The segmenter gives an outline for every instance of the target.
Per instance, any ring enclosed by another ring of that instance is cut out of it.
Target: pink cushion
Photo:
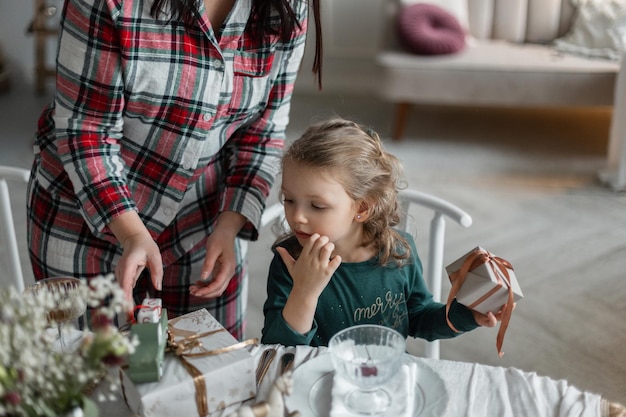
[[[398,35],[402,43],[413,53],[424,55],[435,55],[456,53],[465,48],[465,31],[455,17],[447,11],[433,4],[421,3],[414,3],[403,7],[398,15],[397,22]]]

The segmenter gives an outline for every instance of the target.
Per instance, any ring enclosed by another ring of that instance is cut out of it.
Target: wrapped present
[[[459,286],[456,298],[458,302],[484,314],[490,312],[497,313],[508,302],[509,292],[512,292],[514,301],[521,299],[523,295],[512,266],[508,262],[496,257],[481,247],[477,247],[446,267],[447,272],[452,283],[459,279]]]
[[[202,417],[223,409],[232,404],[243,402],[256,396],[256,389],[254,357],[244,347],[257,342],[256,338],[238,342],[205,308],[176,318],[169,321],[168,328],[169,338],[162,379],[158,382],[135,384],[139,398],[131,398],[125,394],[126,401],[132,411],[144,417],[157,416],[161,417],[198,416]],[[132,383],[123,372],[123,387]]]
[[[497,340],[498,353],[502,356],[501,348],[505,332],[509,322],[514,303],[521,299],[523,295],[512,266],[509,262],[492,254],[481,247],[476,247],[446,267],[452,286],[448,299],[447,310],[449,310],[451,302],[455,298],[460,303],[474,310],[484,314],[491,312],[495,314],[502,310],[502,321]],[[448,324],[455,330],[452,324],[448,319]]]

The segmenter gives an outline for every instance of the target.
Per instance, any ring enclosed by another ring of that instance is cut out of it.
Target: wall
[[[324,92],[339,93],[374,94],[378,74],[374,59],[381,38],[383,6],[385,0],[322,0],[322,16],[324,28]],[[9,71],[12,84],[31,86],[34,84],[34,37],[25,32],[34,14],[34,0],[0,0],[0,44],[3,49]],[[313,58],[314,32],[312,23],[307,50],[297,85],[298,91],[308,92],[316,91],[316,84],[311,72]],[[51,66],[54,62],[55,41],[50,40],[48,50],[50,55],[45,59]],[[56,5],[60,8],[60,0],[47,0],[49,5]]]
[[[32,73],[30,79],[28,79],[27,73],[32,72],[33,64],[33,49],[34,43],[32,37],[27,37],[25,31],[31,19],[33,7],[33,2],[26,0],[2,0],[0,3],[0,43],[10,76],[11,84],[14,84],[18,78],[32,83]]]
[[[324,57],[323,66],[323,82],[324,92],[333,93],[346,93],[362,95],[375,95],[377,90],[376,81],[379,76],[379,70],[375,63],[375,56],[379,49],[383,36],[384,10],[385,0],[322,0],[322,13]],[[306,53],[296,87],[299,92],[309,92],[316,91],[316,86],[310,72],[312,67],[314,48],[314,25],[311,18],[308,37]]]
[[[26,33],[34,15],[35,0],[0,0],[0,42],[9,72],[11,85],[20,87],[25,86],[29,87],[34,85],[34,55],[34,35]],[[53,65],[56,45],[56,40],[51,37],[47,43],[48,52],[46,59],[47,65]],[[57,6],[60,10],[62,0],[46,0],[48,5]],[[51,18],[52,22],[59,19],[60,11]]]

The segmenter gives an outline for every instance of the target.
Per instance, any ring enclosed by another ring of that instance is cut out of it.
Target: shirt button
[[[223,65],[222,61],[215,61],[215,65],[214,63],[215,68],[219,70],[220,69],[224,66]]]
[[[190,162],[184,162],[183,165],[183,169],[188,170],[189,170],[193,167],[192,166]]]
[[[213,116],[209,113],[205,113],[203,116],[203,120],[208,122],[212,117]]]
[[[174,211],[170,208],[164,208],[163,211],[164,215],[167,216],[171,216],[173,212]]]

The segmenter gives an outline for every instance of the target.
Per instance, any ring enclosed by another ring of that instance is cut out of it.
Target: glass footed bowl
[[[86,288],[82,283],[80,279],[69,277],[51,277],[38,281],[26,288],[24,292],[40,298],[48,303],[46,310],[46,319],[51,326],[56,325],[58,333],[58,340],[61,350],[65,351],[68,348],[65,333],[63,328],[65,324],[77,319],[85,313],[87,306],[87,297]]]
[[[367,415],[383,413],[391,405],[391,395],[381,387],[399,373],[403,360],[406,347],[406,340],[399,332],[387,327],[376,325],[358,325],[343,330],[332,337],[329,342],[329,349],[333,365],[337,375],[356,387],[345,396],[344,401],[347,408],[355,413]]]
[[[25,292],[37,296],[44,291],[52,295],[55,304],[49,307],[47,317],[48,321],[52,323],[64,323],[79,317],[86,311],[86,294],[79,279],[68,277],[53,277],[44,279],[38,281],[26,288]]]

